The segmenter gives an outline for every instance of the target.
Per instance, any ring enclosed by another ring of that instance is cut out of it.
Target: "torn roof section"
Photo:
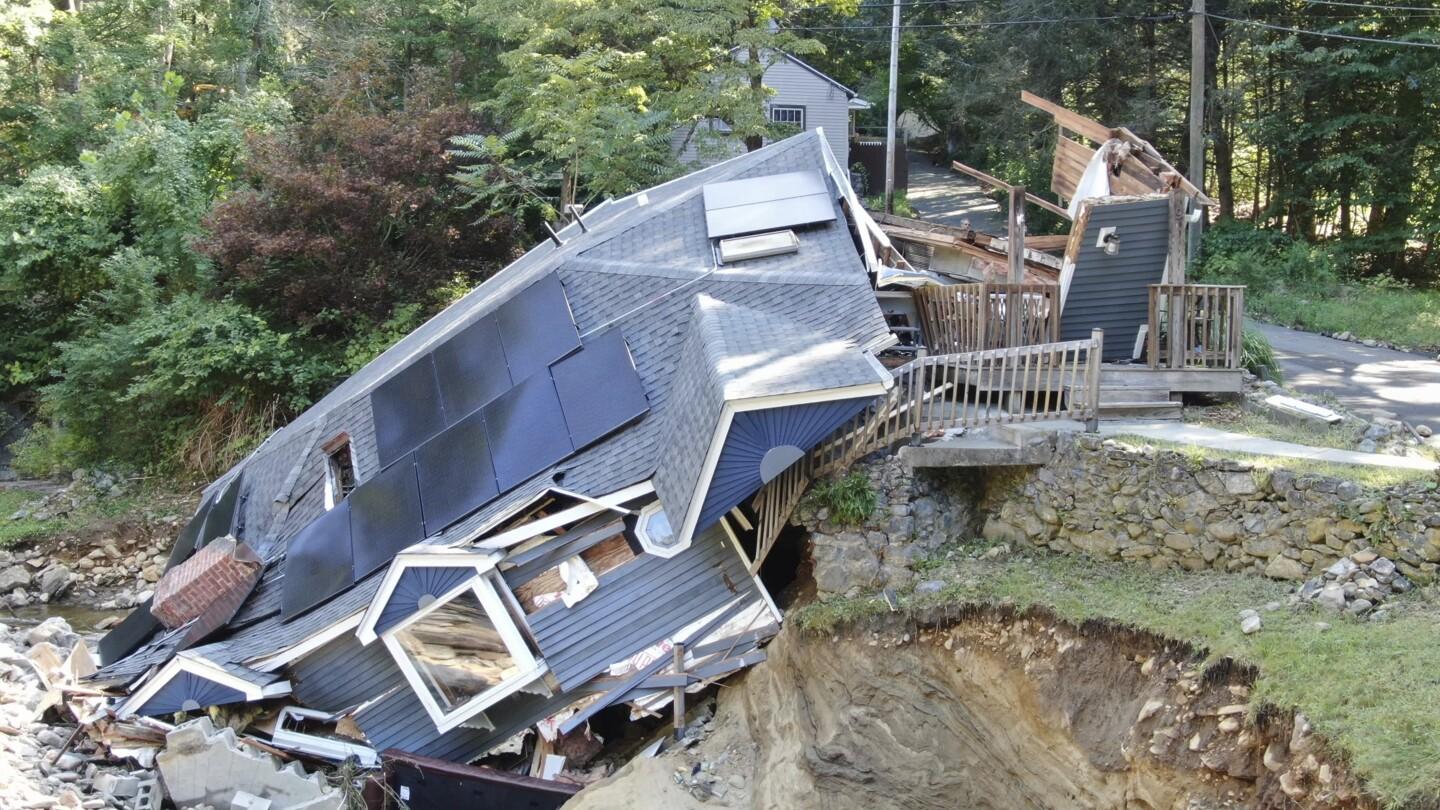
[[[799,458],[817,442],[887,388],[891,378],[870,353],[845,340],[831,337],[786,318],[700,294],[695,298],[688,336],[680,354],[682,370],[673,386],[674,399],[668,414],[664,441],[673,451],[661,457],[655,477],[656,489],[673,532],[669,538],[652,538],[651,554],[670,555],[686,547],[692,537]]]

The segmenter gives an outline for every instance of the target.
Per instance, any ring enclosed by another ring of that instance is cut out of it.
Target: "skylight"
[[[799,247],[799,240],[793,231],[789,229],[747,236],[735,237],[720,240],[719,245],[721,261],[727,263],[797,252]]]

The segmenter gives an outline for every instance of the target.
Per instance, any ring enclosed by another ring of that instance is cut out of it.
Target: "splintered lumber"
[[[952,161],[952,169],[961,173],[969,175],[979,180],[984,184],[1008,193],[1012,190],[1013,186],[986,173],[958,161]],[[1071,218],[1066,210],[1055,204],[1029,193],[1025,193],[1024,197],[1029,202],[1067,219]]]
[[[1086,137],[1099,144],[1117,136],[1115,132],[1101,123],[1067,109],[1057,104],[1022,89],[1021,100],[1027,104],[1050,114],[1059,126]]]

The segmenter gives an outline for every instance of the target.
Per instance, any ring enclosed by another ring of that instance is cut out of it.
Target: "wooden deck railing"
[[[1060,329],[1060,287],[1054,284],[1032,283],[975,283],[943,286],[927,286],[914,290],[914,299],[919,310],[927,346],[932,353],[942,354],[996,349],[1058,342]]]
[[[804,458],[765,485],[752,501],[757,514],[757,552],[751,569],[757,571],[812,479],[842,470],[872,452],[904,442],[917,435],[933,434],[954,428],[1065,419],[1094,423],[1098,413],[1100,369],[1104,334],[1096,329],[1087,340],[921,357],[894,371],[893,388],[834,432]]]
[[[1147,349],[1148,362],[1151,368],[1192,368],[1239,369],[1241,365],[1244,312],[1244,286],[1159,284],[1150,286]]]

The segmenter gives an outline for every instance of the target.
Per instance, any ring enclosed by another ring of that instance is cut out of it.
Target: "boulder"
[[[28,588],[31,584],[32,578],[28,569],[22,565],[11,565],[0,571],[0,592],[8,592],[18,589]]]
[[[52,600],[62,596],[70,587],[74,580],[74,575],[67,566],[56,564],[47,568],[39,575],[37,584],[41,592]]]

